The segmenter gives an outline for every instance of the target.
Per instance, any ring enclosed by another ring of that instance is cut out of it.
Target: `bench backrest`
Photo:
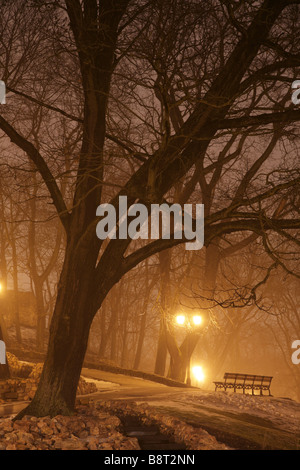
[[[253,384],[270,385],[273,377],[269,376],[254,375],[250,374],[230,373],[226,373],[225,372],[224,377],[225,382],[234,381],[234,383],[243,383],[248,384],[252,383]]]

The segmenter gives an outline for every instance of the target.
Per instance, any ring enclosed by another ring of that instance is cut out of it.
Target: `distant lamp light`
[[[4,292],[3,291],[3,284],[0,280],[0,293]]]
[[[202,322],[202,317],[199,315],[194,315],[193,318],[193,323],[195,326],[199,326]]]
[[[205,380],[205,376],[203,370],[201,366],[195,366],[192,368],[192,372],[194,377],[197,382],[203,382]]]
[[[184,325],[185,321],[185,316],[183,315],[178,315],[176,318],[176,323],[179,325]]]

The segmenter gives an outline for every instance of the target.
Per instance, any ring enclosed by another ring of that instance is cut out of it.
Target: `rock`
[[[86,440],[88,449],[91,450],[97,450],[99,445],[99,440],[94,437],[91,437]]]
[[[122,435],[119,431],[120,420],[117,416],[112,416],[103,410],[99,411],[97,406],[84,405],[78,408],[77,413],[73,416],[57,416],[54,418],[47,417],[39,418],[27,416],[20,420],[14,422],[10,419],[0,419],[0,449],[21,450],[84,450],[113,449],[118,450],[118,448],[127,449],[137,448],[128,437]]]
[[[61,440],[56,440],[54,446],[55,449],[68,450],[82,450],[86,449],[85,444],[79,439],[73,439],[69,438],[71,439]]]
[[[100,434],[99,427],[95,426],[94,426],[90,428],[90,434],[93,436],[99,436]]]
[[[84,439],[88,438],[89,434],[90,433],[86,430],[82,431],[81,431],[78,436],[80,439]]]
[[[33,366],[31,364],[21,361],[13,354],[9,352],[6,353],[7,361],[9,366],[10,372],[13,377],[20,377],[27,378],[29,375],[31,371]]]
[[[24,445],[26,446],[34,443],[34,438],[31,433],[19,431],[16,436],[18,444]]]
[[[0,449],[21,450],[29,449],[48,450],[141,450],[137,438],[122,435],[121,419],[117,416],[126,414],[136,416],[147,425],[154,425],[158,426],[162,434],[171,436],[176,442],[185,444],[187,450],[225,450],[229,448],[220,443],[206,431],[200,428],[194,428],[177,419],[159,413],[148,405],[137,405],[133,403],[124,403],[117,401],[116,402],[96,403],[79,406],[74,416],[58,416],[54,418],[46,417],[42,418],[26,417],[19,421],[14,422],[10,419],[0,419]]]

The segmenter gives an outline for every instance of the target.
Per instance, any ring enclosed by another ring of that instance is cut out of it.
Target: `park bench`
[[[260,393],[260,395],[263,395],[263,391],[268,391],[271,397],[270,387],[271,383],[273,377],[267,376],[255,375],[235,373],[224,373],[224,382],[216,381],[214,382],[215,386],[215,392],[219,389],[224,389],[225,391],[228,389],[233,389],[235,393],[238,390],[243,390],[244,395],[246,390],[252,390],[252,396],[257,389]]]

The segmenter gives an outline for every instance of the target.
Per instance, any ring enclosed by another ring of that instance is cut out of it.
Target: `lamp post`
[[[191,387],[191,353],[192,355],[190,338],[192,332],[196,330],[196,328],[200,327],[202,323],[202,316],[197,314],[191,317],[183,314],[179,314],[176,318],[176,322],[178,326],[185,327],[188,333],[187,336],[187,359],[188,359],[186,375],[186,384]]]

